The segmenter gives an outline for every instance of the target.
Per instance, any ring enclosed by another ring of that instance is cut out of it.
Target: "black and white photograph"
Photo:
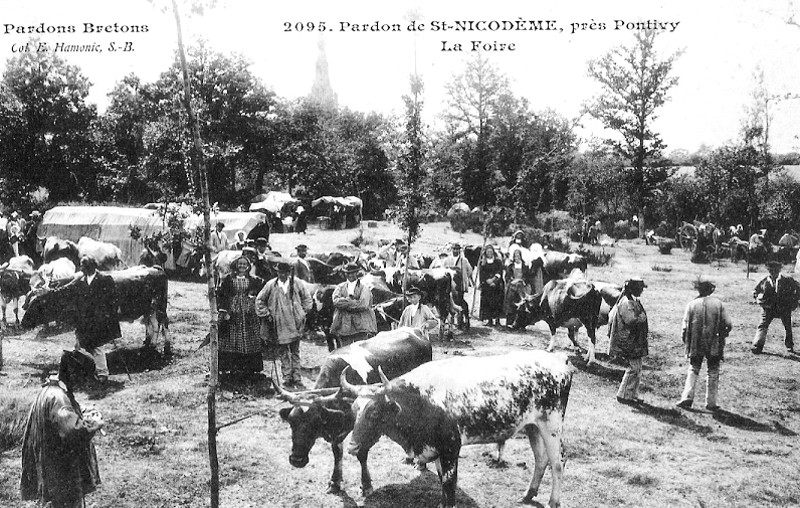
[[[800,304],[800,4],[800,0],[724,0],[523,2],[314,0],[281,3],[250,0],[0,0],[0,506],[12,508],[410,508],[794,507],[800,505],[800,350],[792,337]]]

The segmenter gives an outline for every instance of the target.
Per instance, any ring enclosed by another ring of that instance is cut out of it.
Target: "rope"
[[[386,318],[392,321],[397,324],[401,323],[400,322],[399,320],[395,319],[391,316],[390,316],[384,311],[382,307],[376,305],[375,310],[385,318]]]

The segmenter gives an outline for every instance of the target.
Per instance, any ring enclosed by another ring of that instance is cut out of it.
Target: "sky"
[[[752,75],[758,65],[763,69],[770,94],[800,93],[800,66],[794,65],[800,49],[800,28],[787,25],[780,17],[787,12],[785,0],[564,1],[560,2],[480,1],[322,1],[266,2],[254,0],[220,0],[202,16],[191,15],[182,0],[184,40],[187,45],[203,36],[215,51],[242,53],[252,64],[253,73],[280,96],[291,99],[309,94],[313,82],[319,41],[324,40],[331,84],[340,104],[354,110],[402,114],[402,95],[409,93],[409,76],[416,71],[424,81],[425,120],[435,128],[446,103],[445,85],[463,70],[476,42],[485,56],[508,78],[514,95],[527,98],[535,111],[550,108],[568,118],[575,118],[599,88],[587,74],[587,62],[622,44],[631,44],[636,23],[649,21],[661,27],[657,45],[663,56],[682,51],[672,70],[679,80],[654,125],[669,148],[693,151],[702,145],[716,147],[737,138],[754,83]],[[175,24],[167,0],[98,1],[0,0],[0,59],[12,58],[30,38],[29,27],[74,27],[74,33],[38,35],[53,50],[57,44],[98,45],[103,52],[61,52],[59,56],[80,67],[93,84],[89,98],[102,112],[108,103],[106,95],[124,75],[133,72],[145,81],[153,81],[169,66],[176,45]],[[800,100],[775,101],[770,135],[773,152],[800,151],[800,127],[792,121],[800,112]],[[471,21],[479,28],[499,26],[526,27],[549,21],[554,30],[435,30]],[[579,133],[584,139],[605,134],[597,123],[584,117]],[[416,12],[423,29],[409,31],[410,12]],[[118,27],[146,26],[147,33],[120,32]],[[372,26],[400,25],[400,31],[371,31]],[[108,51],[112,42],[119,48],[130,42],[133,51]]]

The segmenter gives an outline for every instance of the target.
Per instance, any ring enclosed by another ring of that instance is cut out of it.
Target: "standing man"
[[[300,244],[296,246],[297,257],[296,274],[298,278],[310,283],[315,283],[315,278],[308,261],[306,260],[308,249],[307,245],[303,244]]]
[[[48,379],[31,407],[26,421],[22,449],[21,499],[26,500],[38,500],[41,504],[55,508],[81,508],[84,504],[84,496],[94,491],[100,480],[96,454],[92,438],[103,426],[103,421],[98,412],[90,410],[83,411],[73,395],[73,388],[85,380],[94,376],[95,368],[93,360],[88,356],[78,351],[64,351],[60,362],[58,375]]]
[[[287,388],[304,388],[300,372],[300,343],[305,325],[306,314],[311,308],[313,301],[304,283],[298,281],[291,275],[292,267],[288,262],[278,262],[277,267],[278,276],[267,282],[256,298],[256,313],[261,319],[261,337],[265,343],[278,345],[283,383]]]
[[[76,341],[76,349],[82,349],[92,356],[95,364],[98,380],[104,382],[108,379],[109,373],[105,353],[102,346],[109,342],[122,336],[119,323],[117,297],[115,283],[111,276],[103,274],[97,271],[97,261],[92,256],[83,256],[80,260],[80,269],[69,283],[56,291],[64,290],[69,287],[75,287],[77,292],[75,299],[77,314],[75,331]]]
[[[255,248],[260,259],[265,259],[271,253],[271,249],[267,239],[263,237],[259,237],[255,242]]]
[[[217,222],[215,230],[211,235],[210,242],[212,261],[222,250],[228,250],[229,246],[229,241],[226,234],[222,231],[226,225],[222,222]]]
[[[372,306],[372,297],[371,288],[360,281],[360,268],[353,262],[346,264],[344,271],[348,280],[339,284],[334,291],[332,296],[334,311],[330,333],[339,338],[341,347],[349,345],[354,342],[364,340],[377,333],[376,319]]]
[[[648,318],[640,300],[641,295],[646,285],[641,278],[632,278],[625,282],[621,296],[609,314],[609,335],[611,340],[609,348],[609,354],[624,357],[628,362],[628,367],[625,372],[616,396],[618,402],[624,404],[635,404],[641,401],[638,397],[638,389],[640,382],[643,358],[648,355]]]
[[[785,330],[785,337],[784,344],[788,354],[794,354],[791,313],[797,307],[800,296],[800,290],[797,283],[793,278],[784,276],[781,272],[782,264],[776,261],[770,261],[766,263],[769,275],[760,281],[755,288],[753,294],[756,301],[762,308],[761,317],[752,345],[751,353],[760,354],[765,343],[768,328],[772,320],[776,318],[780,318]]]
[[[711,295],[716,288],[712,281],[700,279],[694,284],[699,296],[687,305],[682,324],[682,340],[685,346],[686,355],[690,362],[684,389],[677,406],[688,410],[693,404],[696,384],[703,359],[706,358],[707,366],[706,409],[713,411],[718,410],[717,399],[719,376],[719,367],[722,360],[725,341],[733,325],[721,301]]]
[[[405,292],[408,298],[410,303],[404,310],[399,321],[398,327],[411,327],[421,329],[425,338],[429,339],[429,332],[439,327],[440,323],[429,307],[420,303],[422,292],[417,286],[412,286]]]
[[[472,274],[473,268],[467,259],[463,257],[461,245],[457,242],[452,244],[451,249],[452,256],[445,259],[443,263],[443,267],[453,269],[461,275],[461,279],[456,290],[460,300],[455,300],[456,305],[460,306],[463,309],[458,318],[458,328],[469,330],[470,326],[470,315],[469,308],[464,296],[472,286]]]

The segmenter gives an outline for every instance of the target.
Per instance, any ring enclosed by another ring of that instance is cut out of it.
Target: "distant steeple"
[[[318,55],[316,64],[315,77],[309,98],[326,108],[336,109],[338,102],[337,96],[332,89],[330,83],[327,60],[324,41],[321,36],[318,43]]]

